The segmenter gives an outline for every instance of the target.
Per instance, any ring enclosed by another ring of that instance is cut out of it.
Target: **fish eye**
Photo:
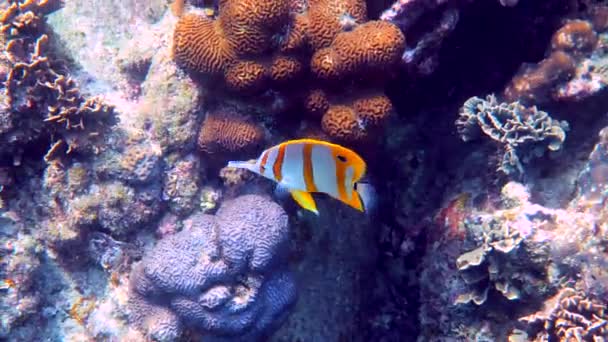
[[[340,160],[341,162],[345,162],[347,161],[346,157],[342,156],[343,155],[339,155],[337,156],[338,160]]]
[[[354,190],[357,190],[357,187],[358,183],[354,183],[354,187],[353,185]]]

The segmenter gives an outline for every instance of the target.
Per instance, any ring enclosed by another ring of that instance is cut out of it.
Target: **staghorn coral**
[[[523,164],[528,163],[532,158],[543,155],[545,149],[552,151],[560,150],[568,129],[568,124],[564,121],[560,122],[551,118],[547,113],[539,110],[535,107],[525,107],[517,102],[511,103],[499,103],[495,96],[489,95],[485,100],[477,97],[469,98],[460,109],[459,117],[456,122],[457,129],[463,141],[469,141],[478,138],[482,133],[499,143],[505,151],[499,170],[507,174],[517,173],[521,175],[524,171]]]
[[[541,310],[531,315],[520,318],[521,322],[527,323],[529,332],[535,337],[529,341],[546,341],[556,339],[563,341],[603,341],[608,335],[608,313],[606,305],[592,298],[583,292],[567,287],[562,289],[554,296],[546,300]]]
[[[204,152],[210,154],[215,154],[244,152],[254,150],[262,145],[264,141],[264,132],[262,128],[232,107],[222,107],[208,113],[201,127],[198,139],[198,146]]]
[[[164,341],[179,338],[185,326],[193,327],[207,339],[229,337],[233,340],[252,341],[267,335],[280,325],[295,300],[295,287],[292,279],[284,264],[288,234],[288,222],[286,213],[275,203],[260,195],[246,195],[224,203],[215,216],[194,213],[185,223],[185,229],[160,241],[158,245],[131,272],[130,319],[151,338]],[[166,301],[157,301],[162,298],[171,298]]]
[[[405,47],[405,39],[398,27],[391,23],[380,21],[372,21],[359,25],[351,31],[339,33],[328,48],[317,50],[311,59],[311,71],[317,77],[323,80],[338,80],[355,75],[359,76],[370,73],[372,74],[385,72],[396,65]]]

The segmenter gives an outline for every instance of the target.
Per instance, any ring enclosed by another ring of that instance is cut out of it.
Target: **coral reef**
[[[536,64],[523,65],[520,71],[511,81],[503,91],[503,95],[507,101],[518,101],[539,104],[549,102],[553,99],[561,101],[579,101],[597,93],[606,86],[605,64],[606,54],[606,40],[608,33],[605,22],[606,5],[599,3],[589,6],[588,10],[575,19],[569,20],[554,33],[545,59]]]
[[[534,157],[542,156],[544,150],[559,151],[566,137],[566,132],[569,128],[567,122],[554,120],[546,113],[534,107],[528,108],[516,102],[512,103],[499,103],[495,96],[489,95],[485,100],[477,97],[472,97],[466,101],[460,111],[456,126],[463,141],[468,141],[478,138],[482,132],[493,140],[501,144],[504,151],[504,155],[498,169],[507,174],[524,174],[523,164],[527,163]]]
[[[0,32],[2,36],[0,40],[4,46],[5,54],[0,63],[4,72],[2,120],[1,132],[3,141],[0,155],[12,155],[15,164],[19,164],[22,155],[30,142],[51,140],[52,144],[46,158],[48,160],[73,152],[86,153],[97,153],[103,143],[103,136],[116,121],[113,107],[104,103],[102,99],[95,97],[84,97],[74,80],[66,72],[61,60],[49,53],[49,39],[44,16],[60,8],[61,1],[29,1],[22,3],[14,2],[0,14]]]
[[[543,326],[542,331],[536,334],[532,341],[544,341],[556,338],[560,340],[576,340],[580,341],[589,340],[603,340],[608,334],[606,306],[588,298],[584,292],[577,291],[571,288],[564,288],[551,298],[547,299],[544,304],[542,310],[529,316],[520,318],[520,321],[533,325]]]
[[[368,92],[381,92],[381,86],[395,68],[405,47],[405,38],[399,29],[391,23],[380,21],[367,21],[366,4],[361,0],[344,1],[328,0],[312,2],[303,7],[299,2],[273,1],[271,5],[265,3],[259,11],[247,11],[249,5],[231,1],[219,2],[218,17],[212,18],[195,12],[182,15],[176,25],[173,48],[176,62],[186,70],[211,77],[220,77],[228,88],[242,95],[278,90],[285,93],[289,102],[299,102],[301,97],[292,95],[296,79],[309,80],[302,83],[314,92],[345,81],[352,83],[364,76],[373,75],[374,81]],[[337,106],[343,105],[351,107],[351,103],[333,101],[336,107],[332,112],[328,106],[315,107],[310,98],[304,99],[304,107],[313,111],[312,117],[319,118],[327,113],[328,117],[322,125],[330,137],[350,143],[369,137],[376,137],[386,120],[377,120],[368,131],[366,119],[358,116],[374,115],[378,118],[387,116],[392,106],[386,96],[379,102],[389,102],[372,113],[358,113],[358,108],[349,109],[347,114]],[[347,97],[362,104],[369,101],[364,91],[351,91],[345,90],[329,96],[335,99],[341,96]]]
[[[184,230],[163,239],[133,270],[131,277],[131,293],[130,304],[131,318],[149,337],[159,340],[172,340],[181,335],[184,326],[191,326],[209,338],[227,336],[240,340],[253,340],[265,335],[279,325],[296,299],[295,285],[284,264],[288,229],[287,215],[279,206],[268,199],[258,195],[245,195],[224,203],[215,216],[195,213],[186,221]],[[167,296],[171,297],[169,301],[157,301]]]
[[[198,146],[200,150],[208,154],[219,154],[224,155],[237,152],[250,152],[263,147],[263,143],[265,138],[263,129],[255,122],[233,108],[227,107],[222,107],[208,113],[201,127],[198,138]]]

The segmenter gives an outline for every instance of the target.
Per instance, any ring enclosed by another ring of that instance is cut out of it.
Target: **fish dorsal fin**
[[[316,207],[316,204],[311,194],[307,192],[298,190],[290,190],[293,199],[303,208],[307,210],[311,211],[317,215],[319,215],[318,211]]]

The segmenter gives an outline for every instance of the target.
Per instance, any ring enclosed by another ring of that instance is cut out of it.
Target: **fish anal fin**
[[[350,206],[362,212],[364,211],[364,206],[360,195],[357,191],[353,189],[352,195],[350,199],[346,203]]]
[[[305,209],[313,212],[318,215],[319,214],[317,208],[316,209],[316,204],[311,194],[307,192],[298,190],[291,190],[290,192],[292,196],[292,197],[301,207]]]

